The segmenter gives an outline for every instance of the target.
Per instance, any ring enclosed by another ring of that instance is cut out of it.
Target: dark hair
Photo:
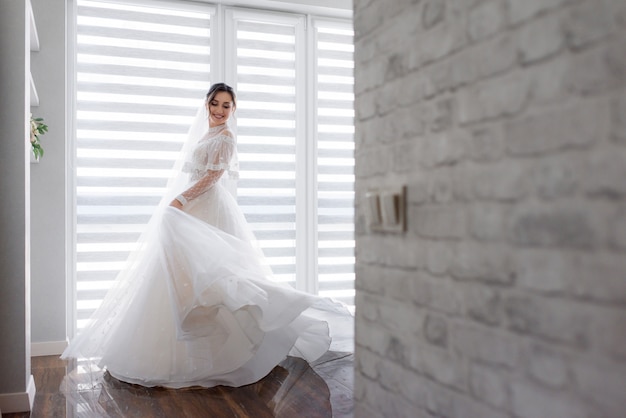
[[[205,104],[207,104],[211,102],[219,92],[226,92],[230,94],[232,98],[233,107],[236,107],[236,95],[233,88],[228,85],[224,83],[214,83],[210,88],[206,96]]]

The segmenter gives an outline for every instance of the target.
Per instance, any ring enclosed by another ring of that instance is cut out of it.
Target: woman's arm
[[[213,157],[209,159],[210,164],[205,175],[198,180],[190,187],[175,198],[169,205],[181,209],[189,201],[193,200],[213,187],[225,172],[224,166],[229,163],[233,155],[235,146],[232,140],[232,135],[228,130],[221,134],[224,135],[229,139],[220,141],[219,146],[213,152]],[[220,167],[219,170],[215,168]]]
[[[219,170],[209,170],[206,175],[201,178],[189,188],[182,193],[169,204],[180,209],[188,202],[194,199],[211,188],[218,181],[225,171],[223,168]]]

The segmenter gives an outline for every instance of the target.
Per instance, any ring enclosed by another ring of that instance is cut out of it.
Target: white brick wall
[[[625,417],[626,409],[626,1],[617,0],[354,0],[356,79],[357,296],[355,414],[358,418],[381,417]],[[369,189],[400,183],[407,184],[407,231],[399,235],[368,231],[359,198]]]

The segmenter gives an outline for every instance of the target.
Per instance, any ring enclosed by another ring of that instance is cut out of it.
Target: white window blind
[[[221,8],[205,3],[158,0],[77,0],[76,33],[76,110],[74,194],[77,202],[75,232],[76,326],[80,330],[107,291],[163,194],[165,183],[200,101],[217,75],[235,87],[239,96],[236,123],[241,171],[237,192],[238,200],[277,278],[301,289],[335,297],[354,305],[354,245],[353,210],[354,169],[352,46],[351,22],[316,19],[301,14],[279,13],[233,8]]]
[[[143,2],[139,5],[115,2],[78,0],[76,37],[76,138],[75,142],[76,252],[76,324],[80,329],[101,300],[124,262],[163,194],[165,184],[197,108],[209,85],[210,63],[210,26],[213,9],[184,6],[171,2]]]
[[[350,305],[354,305],[354,272],[355,256],[354,223],[354,97],[353,27],[350,23],[316,19],[315,23],[316,55],[316,84],[317,182],[317,256],[318,264],[317,271],[319,293],[339,299]]]
[[[296,245],[297,236],[296,201],[298,194],[296,180],[301,174],[296,165],[296,147],[304,121],[304,109],[296,106],[303,93],[304,73],[297,68],[304,57],[299,56],[298,45],[303,42],[303,18],[275,14],[229,10],[227,16],[234,47],[225,52],[234,54],[226,59],[234,62],[235,84],[238,96],[237,124],[238,147],[241,173],[237,189],[238,202],[252,228],[277,280],[302,288],[305,275],[297,273]]]

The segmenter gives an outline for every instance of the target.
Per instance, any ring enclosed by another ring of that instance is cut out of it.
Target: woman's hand
[[[183,206],[181,202],[176,199],[175,199],[170,203],[170,207],[171,206],[178,209],[182,210],[183,208]]]

